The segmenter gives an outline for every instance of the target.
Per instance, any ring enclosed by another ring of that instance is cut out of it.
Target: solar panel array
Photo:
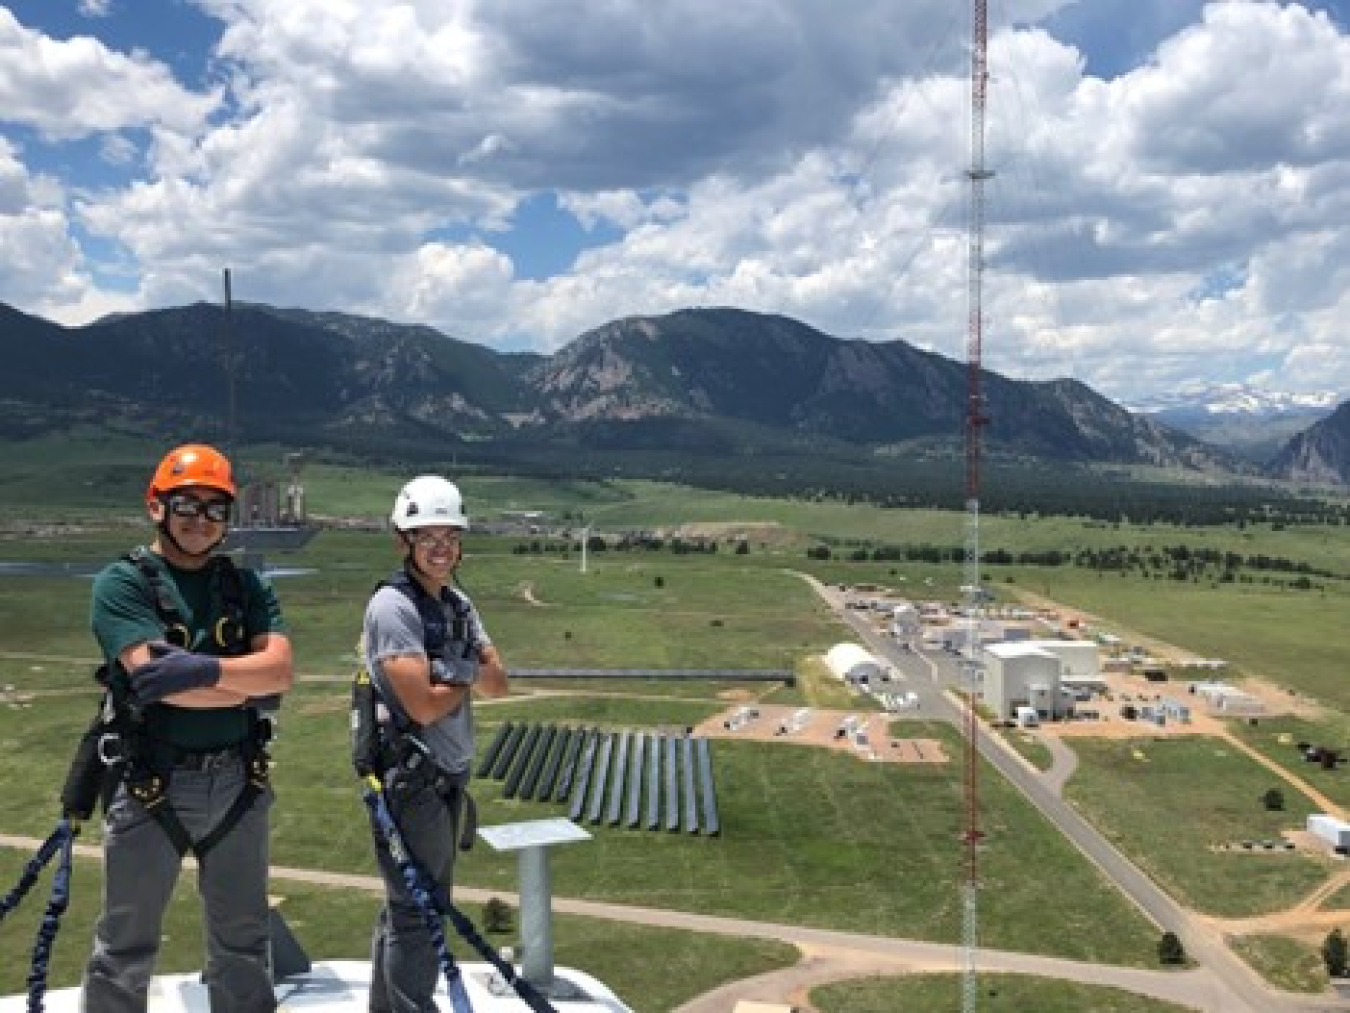
[[[490,742],[477,771],[477,777],[503,781],[503,797],[567,805],[569,817],[575,821],[637,829],[679,831],[716,837],[721,831],[708,739],[688,734],[504,722]]]

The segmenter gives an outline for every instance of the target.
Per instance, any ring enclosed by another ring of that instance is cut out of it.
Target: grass
[[[1268,981],[1277,987],[1289,992],[1314,994],[1323,992],[1329,984],[1329,977],[1318,948],[1285,936],[1265,935],[1235,937],[1231,942],[1232,949]]]
[[[980,1011],[1018,1013],[1033,1010],[1037,1013],[1181,1013],[1192,1008],[1106,986],[1097,986],[1016,974],[979,975],[977,1001]],[[929,1011],[963,1008],[963,980],[956,975],[917,974],[892,977],[874,976],[816,987],[809,992],[812,1005],[822,1013],[894,1013],[899,1010]]]
[[[1350,745],[1350,731],[1344,714],[1330,714],[1320,720],[1314,721],[1291,717],[1261,718],[1256,725],[1241,722],[1231,725],[1232,732],[1248,745],[1280,765],[1292,768],[1298,776],[1337,805],[1350,813],[1350,778],[1344,765],[1329,769],[1323,768],[1320,763],[1307,763],[1296,749],[1295,743],[1305,742],[1343,749]]]
[[[1286,811],[1270,813],[1260,802],[1273,777],[1269,771],[1219,739],[1201,736],[1181,739],[1075,740],[1081,764],[1066,788],[1066,795],[1101,832],[1183,905],[1218,917],[1239,918],[1273,912],[1291,906],[1327,879],[1328,862],[1297,853],[1261,854],[1214,850],[1219,846],[1250,840],[1279,839],[1282,829],[1302,828],[1314,806],[1291,788],[1285,791]]]
[[[717,741],[713,753],[723,834],[714,839],[597,826],[586,845],[559,849],[550,862],[559,895],[866,933],[950,941],[959,939],[959,832],[964,814],[960,766],[871,764],[828,751],[777,743]],[[984,858],[983,940],[990,946],[1139,966],[1151,964],[1155,931],[1016,792],[989,773],[984,800],[988,844]],[[345,687],[305,683],[289,699],[277,748],[274,862],[360,874],[371,871],[366,821],[348,765]],[[76,695],[41,698],[30,707],[0,712],[0,777],[11,788],[0,801],[0,824],[9,832],[43,836],[55,811],[53,799],[75,731],[88,719],[89,697]],[[482,748],[505,720],[627,727],[684,726],[718,710],[716,702],[678,699],[543,697],[518,698],[479,710]],[[480,779],[474,788],[483,825],[562,815],[563,806],[502,798],[502,782]],[[514,891],[515,860],[479,846],[459,869],[460,883],[492,890]],[[1034,870],[1054,867],[1062,899],[1047,913]],[[951,728],[915,722],[904,733],[941,739],[952,756],[959,744]],[[50,775],[33,778],[34,762]]]
[[[1043,772],[1049,770],[1053,764],[1053,756],[1050,750],[1038,736],[1015,729],[1006,729],[1000,733],[1006,743],[1037,770]]]
[[[1322,910],[1335,911],[1350,907],[1350,883],[1339,889],[1324,900],[1318,907]]]

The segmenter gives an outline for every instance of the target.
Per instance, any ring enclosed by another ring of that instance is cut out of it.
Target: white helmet
[[[440,476],[424,475],[410,480],[398,493],[391,516],[393,528],[403,531],[432,526],[451,526],[467,530],[469,524],[463,509],[462,496],[456,485]]]

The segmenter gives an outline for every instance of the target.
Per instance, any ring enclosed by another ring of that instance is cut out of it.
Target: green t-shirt
[[[166,639],[165,622],[156,607],[154,588],[134,563],[124,557],[101,570],[94,578],[91,609],[91,627],[105,658],[115,687],[124,691],[129,677],[116,658],[126,649],[140,643]],[[218,750],[242,742],[249,733],[250,716],[245,708],[191,709],[160,703],[145,708],[146,729],[150,736],[182,750]],[[198,570],[180,570],[152,552],[147,556],[159,569],[164,587],[188,629],[188,649],[198,653],[217,655],[223,654],[214,632],[224,612],[211,565]],[[261,634],[285,631],[280,606],[270,582],[254,570],[238,568],[243,594],[244,643]]]

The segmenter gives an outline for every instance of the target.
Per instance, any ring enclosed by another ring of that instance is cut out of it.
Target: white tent
[[[863,683],[882,679],[885,671],[884,666],[872,655],[862,647],[854,643],[845,642],[837,644],[828,651],[825,657],[826,665],[834,675],[843,681],[850,683]]]

